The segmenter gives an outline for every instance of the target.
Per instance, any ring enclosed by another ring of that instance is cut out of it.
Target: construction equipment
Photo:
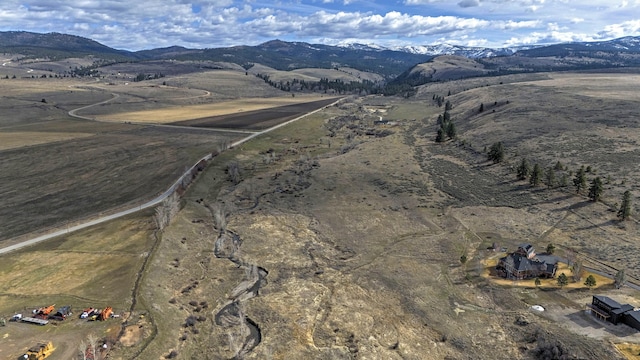
[[[112,307],[106,307],[100,314],[97,319],[103,321],[108,319],[112,315],[113,311]]]
[[[68,316],[72,315],[71,308],[71,306],[62,306],[62,307],[58,309],[55,313],[51,313],[49,316],[49,319],[52,319],[61,321],[65,320]]]
[[[50,313],[52,313],[55,309],[55,304],[49,306],[40,308],[35,311],[35,313],[34,317],[44,319],[46,319]]]
[[[21,320],[21,322],[23,322],[35,324],[43,326],[49,323],[49,321],[45,319],[40,318],[28,317],[22,317]]]
[[[94,311],[97,310],[91,307],[90,308],[84,309],[80,316],[81,319],[85,319],[93,315],[94,315]]]
[[[55,349],[51,341],[47,343],[40,343],[33,347],[28,350],[22,357],[26,360],[42,360],[48,357]]]

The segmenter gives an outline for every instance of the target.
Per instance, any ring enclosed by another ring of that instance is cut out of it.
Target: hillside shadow
[[[576,230],[591,230],[597,228],[605,227],[609,226],[613,226],[617,225],[619,221],[618,220],[610,219],[610,220],[603,222],[599,224],[590,224],[592,225],[576,228]]]
[[[573,195],[569,194],[567,194],[565,195],[557,196],[557,197],[543,201],[540,203],[542,204],[559,203],[567,200],[573,198]]]
[[[585,200],[577,203],[560,208],[551,210],[551,211],[556,212],[568,211],[573,210],[577,210],[585,207],[592,203],[593,202],[589,200]]]

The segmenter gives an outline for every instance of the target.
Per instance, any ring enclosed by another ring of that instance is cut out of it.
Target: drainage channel
[[[222,327],[227,331],[230,348],[235,352],[233,359],[241,359],[255,348],[262,340],[261,330],[257,323],[245,315],[243,308],[243,303],[259,295],[260,288],[266,284],[267,270],[254,264],[246,263],[236,255],[241,246],[242,241],[239,235],[229,230],[221,230],[214,247],[214,253],[217,258],[224,258],[229,260],[245,270],[245,279],[235,287],[231,294],[230,299],[215,315],[215,324]]]

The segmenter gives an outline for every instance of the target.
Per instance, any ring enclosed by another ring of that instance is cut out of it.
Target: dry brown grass
[[[524,85],[532,85],[552,88],[557,91],[568,93],[578,94],[595,98],[606,98],[610,99],[635,101],[640,100],[640,94],[637,90],[640,79],[640,75],[634,74],[570,74],[552,73],[549,75],[552,79],[521,83]]]
[[[71,87],[85,83],[77,80],[65,79],[0,79],[0,96],[22,96],[30,94],[37,94],[47,92],[69,91]]]
[[[0,346],[0,359],[14,359],[25,349],[43,339],[54,342],[57,349],[52,359],[69,359],[76,355],[77,346],[87,334],[93,334],[100,338],[108,337],[115,338],[119,328],[119,321],[115,319],[93,322],[77,319],[83,308],[112,306],[116,314],[124,315],[130,309],[132,288],[145,256],[153,240],[151,226],[151,212],[120,219],[58,238],[3,256],[0,266],[0,318],[19,313],[25,314],[38,307],[54,304],[58,307],[71,305],[74,314],[65,321],[40,327],[19,323],[11,323],[2,330],[4,346]]]
[[[248,70],[252,74],[268,75],[270,80],[275,82],[284,81],[282,82],[292,81],[295,79],[308,82],[318,82],[323,78],[331,80],[340,80],[345,82],[369,80],[370,81],[380,81],[384,78],[377,74],[365,72],[351,68],[342,67],[337,69],[309,68],[304,68],[287,71],[277,70],[273,68],[258,64]]]
[[[98,116],[98,119],[105,121],[127,121],[145,123],[169,123],[206,117],[224,115],[272,108],[287,105],[326,99],[325,97],[315,95],[305,96],[300,95],[295,97],[253,98],[247,98],[221,102],[212,104],[207,104],[175,107],[163,109],[143,111],[139,111]]]
[[[44,144],[53,142],[70,140],[95,135],[91,133],[73,133],[51,132],[23,131],[19,132],[0,132],[0,151],[10,149],[34,145]]]
[[[640,359],[640,344],[624,342],[620,343],[614,343],[617,349],[629,360],[636,360]]]

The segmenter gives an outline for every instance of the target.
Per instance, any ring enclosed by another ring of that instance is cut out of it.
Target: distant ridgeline
[[[238,46],[222,48],[193,49],[177,46],[138,51],[117,50],[83,37],[57,33],[44,34],[21,31],[0,32],[0,52],[53,61],[67,58],[92,56],[95,64],[80,68],[73,72],[75,76],[91,76],[99,67],[117,62],[136,62],[167,60],[225,62],[241,65],[249,63],[259,63],[277,70],[286,71],[303,68],[320,68],[329,69],[348,67],[382,76],[388,82],[383,86],[367,80],[348,82],[324,79],[311,83],[300,80],[295,83],[277,82],[270,83],[268,78],[262,77],[267,83],[285,91],[312,89],[342,93],[370,93],[413,95],[415,86],[430,82],[482,76],[492,76],[512,73],[617,68],[640,66],[640,37],[627,37],[601,42],[581,42],[508,49],[496,49],[450,46],[439,46],[409,47],[394,49],[356,44],[345,46],[334,46],[274,40],[255,46]],[[447,76],[434,76],[436,68],[431,74],[415,70],[416,65],[433,61],[438,55],[451,55],[463,57],[484,71],[480,72],[468,71],[476,66],[467,67],[467,71],[449,72]]]

